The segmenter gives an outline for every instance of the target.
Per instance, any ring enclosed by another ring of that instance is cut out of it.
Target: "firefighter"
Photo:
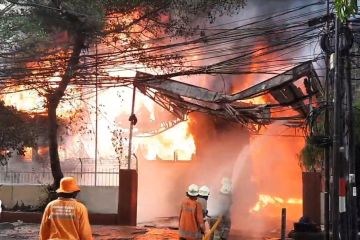
[[[210,218],[209,219],[210,228],[212,229],[216,222],[221,218],[220,222],[214,231],[211,235],[210,239],[215,240],[224,240],[228,239],[231,226],[230,212],[230,208],[232,203],[231,188],[232,190],[231,180],[228,178],[223,178],[221,184],[222,182],[222,185],[220,189],[220,193],[217,199],[218,203],[218,216],[214,216]]]
[[[48,204],[44,212],[40,228],[40,240],[60,239],[79,240],[92,240],[92,233],[89,221],[87,208],[75,199],[80,189],[76,182],[75,178],[71,177],[65,177],[61,179],[60,188],[56,190],[58,198]]]
[[[186,192],[187,198],[182,202],[180,211],[179,220],[179,240],[197,240],[201,239],[205,229],[201,203],[197,202],[197,198],[199,193],[199,186],[193,184],[188,187],[188,191]]]
[[[216,230],[214,234],[214,240],[215,240],[219,239],[224,240],[228,239],[231,227],[230,209],[231,207],[232,201],[232,197],[231,190],[232,188],[230,179],[226,178],[225,177],[222,181],[222,186],[220,190],[219,202],[220,206],[220,210],[222,217],[221,221]]]
[[[203,186],[201,186],[199,190],[199,195],[197,201],[201,204],[204,218],[206,218],[208,216],[207,203],[208,198],[210,194],[210,192],[209,188],[205,185]]]

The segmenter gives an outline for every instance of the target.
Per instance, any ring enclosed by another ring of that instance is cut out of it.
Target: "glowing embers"
[[[151,160],[191,160],[196,151],[195,143],[194,139],[189,130],[188,122],[181,122],[170,129],[158,135],[145,139],[141,142],[143,146],[146,146],[146,159]]]
[[[249,211],[250,213],[259,212],[267,207],[273,206],[278,207],[284,207],[289,204],[302,205],[302,199],[292,198],[284,199],[279,197],[263,194],[259,194],[257,203],[256,203],[254,207],[252,207]]]

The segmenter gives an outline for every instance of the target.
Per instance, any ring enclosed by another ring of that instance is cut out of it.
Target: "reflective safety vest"
[[[201,229],[204,229],[204,222],[201,204],[195,200],[191,200],[189,197],[182,202],[181,207],[179,219],[179,236],[186,239],[190,240],[201,239],[202,235],[201,233]]]
[[[40,228],[40,240],[93,240],[92,235],[91,228],[89,222],[87,209],[82,203],[78,202],[74,199],[68,199],[60,198],[53,201],[48,204],[44,212]]]

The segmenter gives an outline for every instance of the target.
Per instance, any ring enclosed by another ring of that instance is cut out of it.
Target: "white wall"
[[[102,187],[82,186],[80,194],[78,195],[78,199],[86,205],[90,213],[117,213],[118,197],[118,187]],[[2,185],[0,188],[0,201],[1,199],[6,208],[12,208],[16,204],[17,200],[20,206],[22,201],[26,205],[31,205],[35,206],[39,204],[46,196],[46,191],[44,190],[44,186],[38,185],[12,185],[14,186],[6,185]]]
[[[118,187],[110,186],[97,187],[91,186],[82,186],[80,194],[78,195],[78,199],[86,205],[90,212],[97,213],[117,213],[118,203]]]

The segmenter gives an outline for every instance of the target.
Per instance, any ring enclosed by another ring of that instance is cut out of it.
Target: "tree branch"
[[[34,7],[39,7],[44,8],[49,10],[60,11],[62,10],[60,9],[55,8],[48,6],[44,5],[31,2],[23,3],[16,0],[5,0],[15,5],[23,6]]]
[[[53,94],[48,95],[48,97],[56,107],[58,105],[61,99],[64,95],[67,87],[77,70],[81,52],[84,47],[85,39],[85,38],[84,34],[80,33],[78,33],[76,37],[75,42],[72,53],[71,55],[64,74],[60,82],[58,87]]]
[[[104,37],[105,36],[112,33],[118,33],[123,31],[126,29],[128,29],[134,25],[149,17],[154,14],[155,14],[160,11],[164,9],[169,6],[169,3],[167,3],[155,9],[154,10],[147,13],[137,19],[134,20],[130,23],[124,27],[120,26],[115,27],[115,29],[103,32]]]

